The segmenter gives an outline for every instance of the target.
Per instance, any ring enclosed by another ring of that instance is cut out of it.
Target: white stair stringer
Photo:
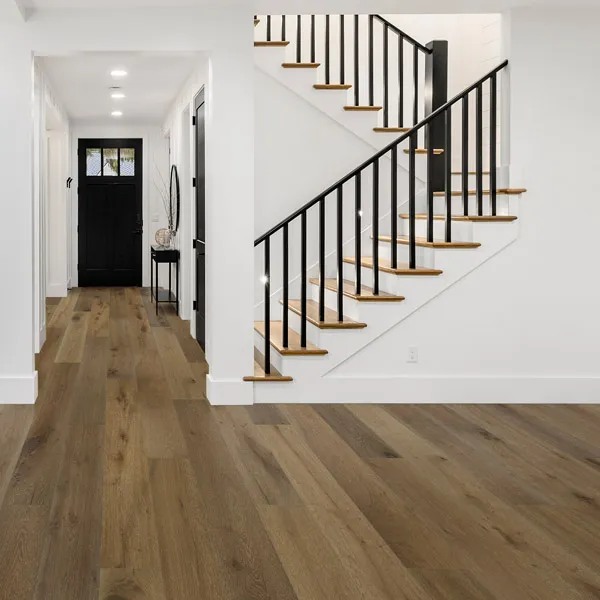
[[[335,376],[335,369],[409,317],[426,304],[442,294],[453,285],[480,267],[515,241],[518,236],[518,220],[513,222],[474,222],[461,224],[472,230],[466,234],[482,244],[476,249],[445,249],[418,248],[431,267],[444,271],[440,276],[412,276],[396,275],[380,272],[380,290],[405,297],[404,302],[360,302],[344,296],[344,315],[354,320],[366,323],[367,328],[354,330],[322,330],[307,322],[307,335],[310,342],[328,351],[326,356],[283,356],[271,347],[271,362],[280,372],[293,377],[294,381],[290,383],[254,384],[255,403],[282,403],[365,402],[364,389],[356,386],[354,398],[352,385],[348,385],[348,378]],[[362,284],[372,287],[373,270],[362,267]],[[344,263],[344,279],[355,281],[355,265]],[[326,289],[326,306],[336,311],[337,295]],[[299,332],[300,318],[290,311],[289,322],[291,328]],[[308,298],[318,299],[318,287],[309,283]],[[261,351],[264,347],[264,338],[255,332],[255,344]],[[278,298],[276,304],[281,315],[281,305]],[[517,210],[511,209],[512,214],[517,216]],[[328,270],[327,277],[335,276]],[[380,253],[384,245],[380,243]]]
[[[319,80],[319,71],[323,66],[316,68],[285,68],[281,65],[286,62],[293,62],[291,47],[270,47],[255,47],[255,65],[269,75],[371,146],[374,150],[380,150],[403,134],[396,133],[375,133],[374,128],[382,125],[382,112],[362,111],[345,111],[344,106],[353,104],[352,90],[318,90],[313,87]],[[398,146],[398,165],[408,171],[409,161],[403,150],[410,146],[407,140]],[[425,161],[417,161],[416,168],[416,178],[422,182],[426,179]],[[423,133],[419,132],[422,140]]]

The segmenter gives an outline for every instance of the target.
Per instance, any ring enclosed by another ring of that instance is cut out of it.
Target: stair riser
[[[516,200],[519,196],[504,195],[497,195],[497,215],[516,215],[514,205],[516,204]],[[458,216],[464,215],[463,200],[462,196],[452,196],[452,214]],[[434,213],[440,215],[446,215],[446,198],[436,196],[434,199]],[[476,196],[469,196],[469,215],[477,215],[478,211],[477,200]],[[492,215],[491,206],[491,199],[488,195],[483,197],[483,215]]]
[[[379,285],[380,291],[384,291],[396,295],[404,296],[409,299],[411,290],[418,286],[422,279],[426,279],[429,277],[417,276],[400,276],[379,271]],[[362,284],[369,287],[373,287],[373,269],[364,267],[361,270]],[[350,280],[354,280],[355,274],[355,266],[346,262],[344,265],[344,278]]]
[[[360,302],[344,295],[343,304],[343,314],[348,317],[356,321],[366,323],[370,325],[384,307],[393,306],[397,307],[401,305],[401,302]],[[325,305],[329,308],[337,312],[338,308],[337,302],[338,296],[336,292],[326,289],[325,292]],[[319,302],[319,288],[313,284],[312,297],[315,301]]]
[[[416,260],[418,265],[429,268],[437,268],[435,262],[435,251],[434,249],[417,246],[416,249]],[[399,263],[409,263],[409,245],[397,244],[397,255]],[[387,242],[379,242],[379,255],[380,259],[391,260],[392,244]]]
[[[462,175],[452,175],[452,186],[454,190],[462,190]],[[476,189],[477,183],[477,179],[475,175],[468,175],[468,189]],[[490,183],[490,179],[489,175],[483,174],[483,184],[485,188],[488,188]]]
[[[451,233],[453,241],[473,241],[473,232],[472,223],[468,222],[452,221]],[[446,221],[434,220],[433,225],[433,238],[441,240],[445,239],[446,227]],[[415,231],[417,237],[427,238],[428,226],[427,220],[421,219],[415,220]],[[408,236],[410,232],[410,222],[406,219],[401,219],[400,222],[399,234]]]
[[[365,322],[363,317],[361,319],[361,310],[360,303],[351,298],[344,296],[344,315],[356,321],[360,321]],[[337,311],[337,293],[336,293],[325,288],[325,304],[328,308]],[[319,285],[310,285],[309,291],[311,299],[319,303]]]
[[[319,366],[314,363],[322,364],[323,359],[327,356],[283,356],[277,352],[277,350],[271,346],[271,350],[270,354],[271,360],[271,365],[277,369],[280,373],[297,378],[302,378],[309,377],[315,373],[315,367],[319,370]],[[265,343],[263,337],[255,331],[254,336],[254,345],[260,352],[264,354]]]

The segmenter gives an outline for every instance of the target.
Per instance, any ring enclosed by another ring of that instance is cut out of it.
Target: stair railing
[[[418,123],[425,94],[421,91],[420,56],[430,57],[434,51],[430,44],[425,46],[378,14],[365,15],[292,15],[266,15],[266,42],[294,41],[295,45],[295,63],[310,66],[324,65],[325,86],[352,87],[352,96],[355,107],[374,107],[377,101],[381,101],[383,110],[383,127],[403,128]],[[332,39],[336,34],[339,45],[338,54],[333,61],[332,55],[337,52],[332,46]],[[411,117],[405,116],[405,108],[409,108],[412,103]],[[353,77],[348,81],[347,69],[351,65]],[[333,72],[333,62],[338,63],[339,70],[337,74]],[[324,36],[323,45],[317,43],[319,36]],[[339,20],[335,32],[333,26],[334,20]],[[404,57],[411,65],[407,70]]]
[[[408,141],[409,148],[404,150],[409,156],[408,204],[409,208],[408,265],[402,265],[405,275],[417,270],[416,207],[417,192],[416,179],[416,154],[425,154],[427,159],[426,198],[427,242],[434,242],[434,196],[441,194],[445,197],[445,242],[452,242],[452,109],[460,106],[461,118],[460,131],[462,187],[461,193],[464,217],[470,216],[469,161],[470,96],[475,93],[475,166],[477,216],[484,216],[484,195],[489,195],[491,216],[497,216],[497,154],[498,74],[508,66],[507,60],[433,112],[414,127],[389,144],[271,229],[255,240],[255,247],[264,244],[265,370],[270,369],[270,250],[272,237],[281,230],[283,234],[283,319],[282,346],[288,348],[289,288],[289,227],[300,218],[301,284],[300,328],[301,347],[307,347],[307,216],[310,209],[319,206],[319,321],[325,321],[325,202],[329,196],[335,195],[336,205],[337,312],[340,323],[344,320],[343,235],[344,185],[353,182],[355,199],[354,208],[355,268],[356,296],[361,294],[361,268],[364,264],[361,243],[362,192],[361,179],[364,172],[371,167],[373,178],[372,203],[372,252],[373,294],[380,295],[379,278],[380,271],[379,248],[380,161],[384,158],[391,158],[390,228],[391,258],[389,268],[399,270],[397,235],[398,215],[398,150],[401,143]],[[484,139],[483,133],[484,113],[484,85],[489,89],[489,140],[488,145],[490,189],[485,192],[483,187]],[[444,135],[442,148],[435,148],[430,143],[426,149],[418,149],[417,143],[419,131],[424,130],[426,140],[432,140],[433,126],[442,122]],[[444,154],[444,192],[435,191],[433,163],[436,154]]]

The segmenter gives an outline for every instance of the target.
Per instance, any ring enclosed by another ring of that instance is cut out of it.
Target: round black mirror
[[[180,186],[177,166],[173,165],[171,169],[170,182],[170,196],[169,205],[172,230],[177,233],[180,222]]]

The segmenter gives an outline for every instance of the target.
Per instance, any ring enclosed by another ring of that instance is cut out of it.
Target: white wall
[[[600,9],[554,10],[518,9],[504,15],[506,53],[510,60],[511,142],[511,186],[527,186],[520,210],[520,237],[512,246],[337,369],[335,376],[379,378],[389,393],[412,393],[411,401],[597,402],[600,397],[600,321],[598,317],[600,290],[597,279],[597,224],[600,220],[600,207],[594,195],[592,174],[598,173],[596,142],[600,133],[596,100],[600,93],[600,78],[595,76],[600,48]],[[419,348],[419,364],[407,364],[408,347]]]
[[[0,299],[0,403],[31,403],[37,392],[37,380],[34,370],[34,297],[33,190],[32,167],[33,145],[32,101],[33,95],[33,64],[31,50],[22,38],[16,15],[5,15],[3,10],[0,14],[0,72],[4,80],[11,84],[0,86],[0,128],[2,135],[0,146],[0,176],[3,182],[3,192],[0,196],[0,217],[3,224],[3,246],[10,250],[10,255],[0,263],[0,272],[3,288]]]
[[[150,245],[154,243],[156,230],[167,226],[167,218],[161,198],[155,183],[161,184],[161,173],[168,187],[168,141],[164,136],[158,124],[138,125],[117,124],[113,123],[91,125],[75,122],[72,129],[71,175],[74,179],[72,187],[75,191],[71,207],[71,229],[74,242],[72,246],[72,277],[73,287],[78,286],[78,239],[77,235],[78,213],[78,199],[76,191],[78,184],[78,160],[77,156],[78,140],[85,138],[138,138],[143,140],[143,201],[143,214],[144,226],[142,260],[143,286],[150,287]],[[161,285],[168,285],[168,274],[165,268],[159,270],[160,276],[159,281]]]

